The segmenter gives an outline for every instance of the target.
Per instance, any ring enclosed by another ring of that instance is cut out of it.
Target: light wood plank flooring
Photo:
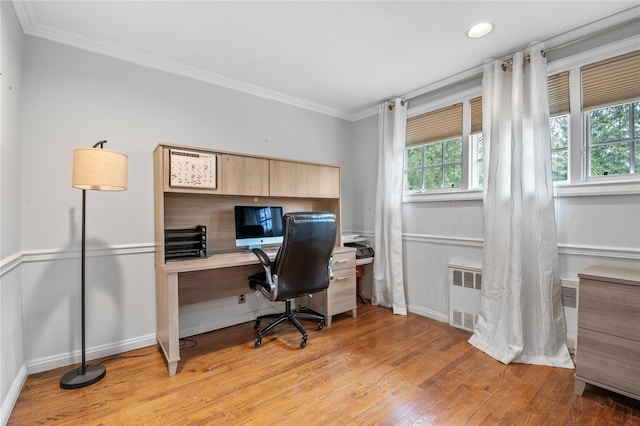
[[[155,346],[100,360],[107,368],[107,376],[101,381],[85,389],[65,390],[59,388],[59,379],[70,367],[30,375],[9,420],[9,425],[60,424],[97,425],[236,425],[365,425],[486,424],[531,425],[640,424],[640,402],[588,385],[582,398],[574,394],[573,370],[518,364],[505,366],[467,344],[469,333],[418,315],[394,316],[387,309],[359,304],[357,319],[346,315],[335,316],[332,326],[317,332],[313,324],[306,322],[310,334],[307,348],[299,349],[299,333],[290,325],[280,326],[263,340],[263,346],[255,350],[253,323],[247,323],[196,336],[184,343],[177,376],[169,377],[161,355]]]

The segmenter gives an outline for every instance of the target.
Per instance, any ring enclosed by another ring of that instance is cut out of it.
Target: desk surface
[[[220,253],[204,258],[199,258],[195,259],[170,261],[162,265],[158,265],[163,269],[166,274],[214,269],[224,268],[248,265],[258,264],[259,260],[253,252],[247,251],[240,251],[238,252]],[[341,253],[347,251],[355,251],[355,248],[347,247],[335,247],[334,253]],[[266,253],[272,261],[277,254],[277,250],[268,250]]]
[[[247,265],[258,264],[259,260],[254,253],[246,251],[242,252],[218,253],[205,258],[201,258],[185,260],[170,261],[161,266],[164,268],[165,273],[176,273],[194,271],[223,268]],[[276,256],[277,251],[266,251],[267,255],[272,259]]]

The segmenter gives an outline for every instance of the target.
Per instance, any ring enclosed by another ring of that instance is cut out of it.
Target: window
[[[411,191],[427,189],[448,188],[460,188],[462,177],[462,140],[460,137],[443,141],[406,149],[406,168],[405,191]]]
[[[470,140],[471,152],[472,154],[470,187],[475,188],[482,188],[483,184],[484,164],[484,150],[482,128],[482,97],[478,97],[470,100],[471,124],[470,133],[471,131]]]
[[[444,188],[460,188],[462,181],[462,103],[456,104],[412,117],[407,120],[407,147],[405,151],[405,192],[421,192],[425,190]]]
[[[552,176],[554,182],[568,184],[558,186],[559,194],[607,193],[609,186],[600,184],[624,185],[623,191],[638,191],[629,184],[640,180],[640,51],[635,51],[587,65],[579,58],[570,66],[548,77],[550,139],[552,158]],[[451,99],[462,99],[461,103],[410,117],[407,121],[407,142],[405,162],[405,194],[430,192],[439,198],[442,192],[457,192],[482,188],[484,176],[484,144],[482,130],[482,98],[478,97],[470,99],[461,91],[459,96]],[[577,186],[590,181],[598,182],[595,186]]]
[[[588,161],[589,167],[589,176],[602,176],[640,173],[639,155],[640,145],[640,102],[626,104],[613,106],[592,110],[587,113],[587,118],[589,157]]]
[[[569,72],[565,71],[548,77],[548,88],[550,120],[550,139],[552,155],[552,180],[555,182],[566,182],[569,178],[569,150],[570,134],[569,134],[570,110]]]
[[[569,114],[557,116],[550,118],[550,123],[552,158],[552,171],[553,181],[558,182],[563,182],[568,180],[569,150]]]
[[[472,187],[478,188],[482,188],[483,184],[484,166],[484,156],[483,133],[476,133],[471,135],[471,144],[473,156],[472,169]]]
[[[586,66],[581,68],[583,109],[586,123],[586,142],[587,154],[586,158],[588,174],[585,178],[636,174],[639,172],[638,155],[640,132],[638,123],[640,119],[640,50],[629,54],[616,57]]]

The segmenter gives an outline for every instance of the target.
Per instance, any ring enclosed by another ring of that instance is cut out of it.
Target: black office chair
[[[259,333],[253,345],[257,348],[262,345],[262,339],[267,332],[284,321],[290,321],[302,334],[300,348],[306,347],[308,334],[298,319],[318,320],[317,330],[322,330],[325,318],[315,312],[291,311],[291,302],[293,298],[318,292],[327,288],[332,277],[331,262],[336,236],[336,220],[334,214],[325,212],[302,212],[284,214],[284,239],[273,263],[262,249],[252,249],[264,267],[264,272],[249,277],[250,288],[259,290],[269,301],[284,301],[286,311],[281,314],[264,315],[257,318],[254,327],[257,331],[263,318],[277,318]]]

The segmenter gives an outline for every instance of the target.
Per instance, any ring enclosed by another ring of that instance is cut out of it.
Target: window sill
[[[472,190],[457,190],[453,191],[449,190],[432,190],[423,192],[407,193],[403,194],[403,203],[421,202],[444,201],[456,201],[479,200],[483,200],[483,193],[482,189],[476,189]]]
[[[554,185],[554,196],[559,197],[588,196],[630,195],[640,195],[640,180],[635,179],[633,180],[610,182],[587,182],[579,184],[560,184]]]
[[[624,195],[640,195],[640,180],[627,181],[607,182],[590,182],[578,184],[554,184],[554,197],[562,197],[597,196]],[[464,201],[475,200],[483,201],[483,191],[480,189],[472,190],[433,190],[422,193],[405,193],[403,196],[403,203],[426,202]]]

